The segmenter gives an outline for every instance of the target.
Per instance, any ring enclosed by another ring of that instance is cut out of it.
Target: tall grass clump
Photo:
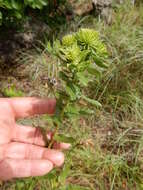
[[[106,42],[108,46],[110,52],[112,65],[109,70],[105,75],[102,82],[105,84],[103,89],[97,87],[97,93],[100,99],[106,102],[106,106],[112,106],[114,111],[121,111],[125,113],[129,113],[131,117],[137,114],[138,116],[142,113],[143,109],[142,100],[142,88],[143,74],[142,76],[143,68],[143,46],[142,23],[142,8],[137,7],[128,6],[128,12],[126,4],[118,10],[115,14],[113,23],[110,27],[106,27],[100,26],[104,31],[103,35]],[[142,118],[138,117],[140,119]]]
[[[99,117],[94,117],[94,125],[99,126],[98,131],[103,131],[102,127],[106,127],[105,137],[104,141],[100,147],[105,153],[104,161],[106,160],[108,153],[114,157],[118,169],[113,171],[113,168],[106,176],[109,186],[103,187],[103,189],[142,189],[142,157],[143,159],[142,151],[143,125],[143,75],[143,34],[142,36],[143,26],[142,24],[143,20],[143,7],[142,3],[139,7],[134,7],[127,2],[127,4],[121,5],[114,13],[112,26],[107,26],[103,23],[94,23],[95,28],[97,28],[102,32],[102,36],[108,47],[108,51],[110,52],[110,57],[111,65],[107,72],[104,75],[99,83],[98,82],[89,89],[89,93],[91,97],[95,97],[104,105],[101,113],[99,113]],[[114,163],[111,162],[111,168],[114,167]],[[99,169],[103,170],[103,164]],[[99,121],[100,127],[97,121]],[[102,183],[106,185],[106,182]]]

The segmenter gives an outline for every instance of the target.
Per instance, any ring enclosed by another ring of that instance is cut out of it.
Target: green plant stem
[[[48,146],[48,148],[52,148],[52,147],[54,143],[54,137],[57,133],[59,129],[59,125],[55,124],[54,123],[55,127],[55,130],[52,136],[52,138]]]
[[[54,138],[57,133],[58,133],[59,129],[59,125],[56,124],[58,123],[54,123],[55,127],[55,130],[52,137],[51,141],[48,146],[48,148],[52,148],[52,147],[54,143]],[[59,116],[61,118],[61,122],[63,120],[64,116],[64,112],[66,107],[69,102],[69,101],[68,99],[62,110]]]
[[[41,127],[40,129],[43,137],[44,143],[45,141],[45,146],[48,147],[49,143],[49,139],[47,137],[47,130]]]

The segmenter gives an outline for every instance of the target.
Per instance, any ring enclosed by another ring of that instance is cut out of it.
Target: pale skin
[[[18,119],[36,115],[48,113],[49,114],[53,114],[55,110],[56,101],[53,99],[26,98],[0,98],[0,180],[9,180],[15,178],[27,177],[34,176],[41,176],[46,174],[51,171],[55,167],[60,167],[64,162],[64,155],[61,151],[61,149],[68,149],[70,145],[63,143],[54,143],[54,149],[49,149],[45,147],[45,143],[41,131],[37,128],[30,126],[17,125],[16,120]],[[50,132],[46,134],[50,140],[51,134]]]

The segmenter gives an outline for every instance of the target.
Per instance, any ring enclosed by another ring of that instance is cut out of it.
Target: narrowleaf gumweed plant
[[[77,32],[69,35],[64,36],[61,41],[58,40],[54,41],[52,45],[49,41],[46,48],[49,54],[56,58],[58,65],[58,81],[59,85],[53,85],[57,81],[51,80],[48,82],[50,89],[56,99],[57,103],[56,114],[51,118],[52,123],[55,128],[55,132],[52,140],[67,142],[71,142],[73,137],[66,137],[68,136],[58,134],[58,130],[63,124],[67,120],[72,122],[72,119],[75,115],[78,116],[85,114],[85,115],[89,114],[93,114],[95,112],[90,108],[95,107],[101,107],[101,104],[97,101],[86,96],[85,90],[93,79],[93,77],[99,77],[102,71],[108,67],[107,62],[108,55],[106,47],[100,38],[99,33],[92,29],[81,29]],[[53,142],[51,142],[49,146],[51,147]]]

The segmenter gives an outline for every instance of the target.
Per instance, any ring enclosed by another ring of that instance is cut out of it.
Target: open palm
[[[64,161],[64,154],[59,150],[55,150],[63,148],[66,149],[70,145],[62,143],[59,144],[55,143],[55,149],[48,149],[44,147],[45,143],[42,134],[38,128],[34,128],[30,126],[25,126],[16,124],[16,119],[23,118],[37,114],[45,114],[43,113],[53,114],[55,109],[56,102],[54,99],[50,99],[26,98],[0,98],[0,180],[8,180],[13,178],[35,176],[40,176],[45,174],[52,170],[56,166],[61,166]],[[50,139],[50,132],[48,136]]]

